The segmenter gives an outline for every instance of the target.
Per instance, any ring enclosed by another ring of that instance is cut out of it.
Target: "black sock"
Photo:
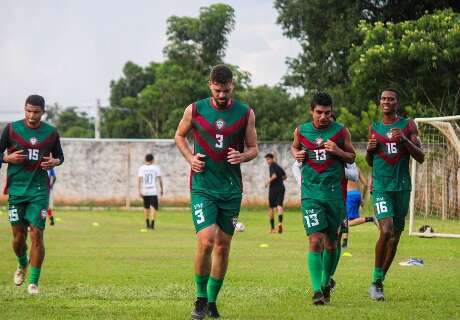
[[[278,222],[281,223],[283,222],[283,214],[279,214],[281,215],[278,215]]]
[[[152,220],[151,223],[151,228],[154,229],[155,224],[155,220]]]
[[[370,216],[369,217],[365,217],[365,222],[373,222],[374,221],[374,217]]]
[[[148,229],[150,226],[150,220],[148,219],[144,220],[146,221],[146,225]]]
[[[342,247],[346,247],[347,245],[348,239],[343,239],[342,242]]]
[[[274,219],[273,218],[271,219],[270,220],[271,229],[274,229]]]

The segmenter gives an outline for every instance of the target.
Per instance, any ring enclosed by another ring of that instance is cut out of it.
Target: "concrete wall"
[[[163,203],[178,204],[189,204],[189,176],[190,168],[177,149],[173,140],[141,140],[119,139],[62,139],[61,141],[65,156],[65,163],[56,169],[57,181],[55,188],[55,200],[57,204],[67,204],[88,205],[92,204],[117,205],[126,205],[139,204],[136,185],[137,170],[143,163],[145,154],[152,152],[155,156],[155,162],[162,170],[165,195],[159,200]],[[287,173],[285,201],[292,206],[298,204],[300,191],[291,172],[293,160],[290,154],[290,142],[283,143],[259,143],[259,156],[252,161],[242,164],[244,191],[243,202],[248,203],[265,205],[268,201],[268,190],[263,186],[269,177],[268,168],[263,157],[266,153],[271,152],[276,156],[278,162]],[[1,176],[4,182],[6,173],[3,165]]]

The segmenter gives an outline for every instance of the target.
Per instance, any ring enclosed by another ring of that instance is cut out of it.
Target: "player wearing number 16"
[[[366,160],[372,168],[373,188],[372,195],[375,215],[379,222],[380,234],[375,247],[375,262],[372,277],[372,283],[368,293],[372,300],[384,300],[383,282],[395,255],[401,234],[404,229],[405,219],[408,211],[411,186],[411,181],[409,171],[409,160],[411,156],[420,163],[424,161],[424,153],[421,146],[415,121],[396,115],[400,104],[398,91],[391,89],[384,89],[380,98],[380,106],[383,116],[382,121],[374,122],[369,129],[369,139],[367,147]]]
[[[3,163],[8,163],[7,176],[8,206],[9,220],[11,224],[13,233],[13,248],[18,260],[18,267],[14,275],[14,283],[19,286],[23,283],[30,261],[30,268],[28,292],[32,294],[38,294],[38,284],[41,268],[45,254],[43,235],[49,202],[49,180],[47,170],[63,163],[64,159],[57,130],[52,126],[40,120],[45,112],[45,102],[42,96],[36,95],[30,95],[25,102],[25,119],[9,123],[3,132],[0,141],[0,154]],[[27,257],[27,247],[26,242],[29,226],[31,241],[30,258]],[[8,154],[3,154],[6,149]]]
[[[346,192],[346,183],[343,164],[355,162],[355,152],[352,145],[349,131],[342,125],[332,120],[332,100],[329,94],[323,92],[319,92],[314,95],[310,108],[312,121],[298,126],[294,132],[294,139],[291,149],[293,155],[297,162],[301,164],[301,208],[303,217],[304,227],[309,238],[308,268],[313,288],[313,304],[321,305],[329,302],[331,289],[331,276],[334,272],[340,257],[338,249],[338,234],[341,223],[346,213],[344,197]]]
[[[177,129],[175,139],[178,148],[191,167],[191,202],[192,216],[198,240],[195,261],[196,304],[192,314],[192,319],[202,319],[206,316],[213,318],[219,317],[216,305],[216,300],[227,270],[230,245],[239,213],[242,199],[242,178],[240,168],[240,163],[248,161],[256,157],[258,153],[254,113],[247,105],[232,99],[232,95],[234,87],[232,71],[226,65],[218,65],[212,68],[208,84],[211,92],[211,97],[193,103],[187,107]],[[194,153],[192,153],[186,141],[186,135],[193,130],[194,140]]]

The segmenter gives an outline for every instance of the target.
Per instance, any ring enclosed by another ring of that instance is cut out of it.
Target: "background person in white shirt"
[[[160,186],[160,195],[163,196],[163,185],[161,177],[161,173],[160,168],[156,165],[154,165],[154,156],[151,154],[147,154],[145,157],[145,164],[140,167],[138,171],[138,177],[137,182],[139,196],[143,198],[144,208],[144,216],[146,223],[147,228],[155,229],[156,212],[158,209],[158,205],[157,186],[156,182],[158,181]],[[150,220],[149,217],[149,210],[150,212]]]

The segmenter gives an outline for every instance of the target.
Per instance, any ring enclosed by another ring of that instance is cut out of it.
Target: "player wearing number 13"
[[[313,304],[320,305],[329,302],[331,287],[331,276],[337,266],[340,255],[337,247],[338,243],[338,233],[340,225],[345,215],[345,203],[344,198],[346,185],[345,181],[344,168],[344,163],[353,163],[355,159],[355,152],[352,145],[349,131],[344,126],[332,120],[332,100],[328,93],[319,92],[314,95],[310,108],[310,112],[312,116],[312,121],[301,125],[294,131],[294,139],[291,150],[294,157],[301,166],[301,206],[305,230],[309,238],[308,268],[312,282],[313,292]]]
[[[211,97],[196,102],[187,107],[177,129],[175,138],[177,146],[191,167],[191,202],[192,216],[198,240],[195,261],[196,304],[192,314],[192,319],[203,319],[207,315],[212,318],[220,317],[216,306],[217,296],[222,285],[228,264],[230,245],[241,206],[242,186],[240,163],[248,161],[256,157],[258,152],[254,113],[248,106],[231,98],[234,86],[232,72],[227,66],[219,65],[212,68],[208,84],[211,91]],[[189,148],[185,138],[190,130],[194,133],[194,154]]]
[[[31,267],[29,278],[28,293],[33,294],[38,293],[38,282],[45,253],[43,235],[49,202],[49,180],[47,170],[63,163],[64,159],[57,130],[49,124],[41,121],[45,107],[45,102],[42,96],[32,95],[27,98],[25,105],[25,119],[8,124],[2,134],[0,142],[0,153],[3,162],[8,163],[7,180],[9,218],[13,233],[13,248],[18,260],[19,264],[14,276],[14,281],[17,286],[22,285],[29,263],[26,242],[29,227],[31,239],[30,262]],[[7,154],[2,154],[7,149]]]
[[[424,162],[424,155],[418,135],[417,128],[414,121],[396,115],[399,107],[399,93],[393,89],[384,89],[380,98],[380,105],[383,115],[382,121],[373,123],[369,130],[369,139],[367,147],[366,160],[372,168],[373,188],[372,194],[375,214],[379,222],[380,235],[375,248],[375,264],[372,276],[372,284],[369,290],[370,297],[375,300],[384,300],[383,287],[383,281],[396,253],[401,233],[404,229],[405,219],[408,211],[411,186],[409,170],[409,160],[411,156],[419,162]]]

